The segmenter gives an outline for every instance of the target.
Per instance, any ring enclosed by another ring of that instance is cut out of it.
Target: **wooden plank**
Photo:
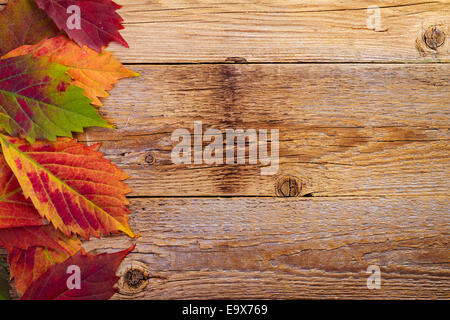
[[[125,275],[121,279],[117,299],[268,298],[405,298],[450,299],[449,240],[449,70],[449,57],[449,1],[311,1],[294,2],[282,0],[237,2],[209,0],[177,0],[157,1],[117,0],[125,7],[120,11],[125,20],[124,37],[130,42],[131,50],[114,45],[110,48],[122,62],[138,64],[130,67],[143,74],[142,78],[122,80],[99,112],[118,126],[118,130],[91,129],[78,137],[86,143],[103,142],[102,150],[108,158],[130,174],[131,227],[141,234],[136,249],[127,259],[120,272],[138,271],[133,283]],[[275,176],[261,176],[261,165],[174,165],[170,155],[174,143],[169,139],[174,130],[184,128],[192,131],[194,120],[202,120],[204,129],[280,129],[280,168]],[[127,247],[134,241],[122,235],[85,243],[86,249],[115,250]],[[381,290],[367,290],[368,265],[381,266]],[[367,7],[376,4],[381,8],[381,25],[378,31],[367,27]],[[424,35],[433,26],[440,30],[445,40],[435,50],[426,46]],[[280,194],[315,196],[311,198],[271,198]],[[229,64],[166,65],[204,62]],[[391,62],[411,62],[416,64],[395,64]]]
[[[439,47],[432,49],[425,44],[423,35],[435,25],[448,38],[449,32],[450,0],[433,1],[389,0],[382,1],[362,0],[341,1],[325,0],[290,1],[282,0],[238,2],[234,1],[198,0],[167,0],[163,1],[117,0],[124,7],[119,11],[125,20],[122,34],[129,43],[131,50],[113,44],[111,48],[123,62],[136,63],[185,63],[238,61],[259,62],[361,62],[450,61],[448,39]],[[374,29],[366,21],[374,12],[368,12],[367,8],[376,4],[380,9],[380,26]]]
[[[279,199],[275,198],[189,199],[132,199],[130,224],[141,236],[137,241],[137,247],[127,258],[120,268],[119,292],[114,299],[240,299],[245,292],[245,298],[278,298],[282,299],[315,298],[368,298],[391,299],[399,298],[450,299],[449,240],[449,197],[356,198],[315,198]],[[85,250],[113,251],[127,247],[134,241],[124,236],[115,236],[84,243]],[[369,290],[366,286],[369,265],[378,265],[381,271],[381,290]],[[129,283],[125,275],[130,272],[142,272],[143,280]]]
[[[120,299],[185,299],[279,298],[288,299],[303,298],[435,298],[450,299],[450,261],[448,253],[450,223],[448,197],[356,198],[313,199],[240,198],[224,199],[132,199],[131,226],[142,235],[137,241],[137,246],[121,267],[120,273],[125,274],[132,269],[150,273],[150,279],[146,288],[144,282],[135,284],[140,288],[129,287],[121,281],[121,294],[114,296]],[[85,242],[85,249],[101,248],[104,252],[128,247],[133,241],[123,236]],[[381,290],[369,290],[366,286],[368,265],[378,265],[381,270]]]
[[[118,126],[117,130],[93,129],[79,136],[81,141],[104,143],[100,151],[132,176],[128,182],[134,191],[132,196],[271,196],[276,195],[276,183],[285,176],[297,177],[302,186],[301,195],[311,193],[315,196],[358,195],[374,196],[395,195],[449,195],[449,189],[449,68],[449,64],[417,65],[365,65],[361,64],[329,65],[312,64],[292,65],[225,65],[150,66],[136,66],[132,68],[142,74],[141,78],[122,80],[101,109],[101,114]],[[261,165],[244,165],[172,164],[171,153],[176,143],[170,140],[173,131],[184,127],[193,134],[193,120],[202,120],[204,132],[207,128],[226,129],[279,129],[280,143],[280,163],[277,175],[261,175]]]
[[[448,40],[434,51],[424,44],[423,34],[433,26],[437,26],[445,35],[449,35],[450,0],[434,1],[391,1],[352,0],[342,1],[325,0],[289,1],[283,0],[235,2],[231,1],[202,0],[196,1],[184,0],[149,1],[119,0],[120,4],[124,6],[120,12],[125,20],[125,29],[122,33],[130,45],[131,50],[115,45],[111,47],[123,62],[141,63],[220,62],[231,61],[266,62],[322,62],[375,61],[379,62],[398,61],[449,61],[449,51]],[[367,20],[372,13],[367,13],[367,8],[374,5],[380,6],[380,27],[374,30],[368,28]]]

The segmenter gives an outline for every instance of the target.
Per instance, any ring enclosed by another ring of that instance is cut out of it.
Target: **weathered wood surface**
[[[146,298],[151,299],[262,298],[450,298],[449,242],[450,218],[448,214],[448,197],[352,198],[251,199],[247,198],[219,199],[132,199],[131,226],[142,235],[137,241],[137,248],[126,260],[120,272],[127,273],[133,265],[136,270],[142,266],[135,262],[140,261],[151,278],[138,284],[138,290],[121,286],[122,292],[114,297],[120,299]],[[86,249],[101,247],[111,250],[128,247],[132,241],[124,236],[107,239],[95,240],[85,245]],[[373,264],[381,266],[381,290],[370,290],[366,288],[367,267]]]
[[[125,20],[124,36],[132,48],[110,47],[119,59],[143,75],[139,78],[120,81],[99,112],[117,126],[117,130],[90,129],[78,138],[88,143],[101,142],[106,156],[130,174],[131,226],[140,234],[136,249],[126,260],[120,271],[138,270],[149,281],[136,279],[132,288],[123,276],[116,299],[244,298],[450,298],[449,239],[449,105],[449,1],[288,1],[282,0],[237,2],[208,0],[116,0],[125,7],[119,11]],[[280,167],[277,176],[261,176],[258,165],[173,165],[170,156],[173,144],[169,138],[175,129],[188,128],[191,132],[194,120],[202,120],[204,129],[280,129]],[[122,236],[86,242],[86,249],[116,250],[127,247],[134,241]],[[285,177],[295,178],[301,188],[298,198],[272,198],[280,192],[278,182]],[[381,266],[382,285],[380,290],[368,290],[366,268],[372,264]],[[381,8],[381,30],[367,29],[367,6],[376,5]],[[434,25],[443,33],[444,42],[434,49],[426,45],[424,35]]]
[[[450,218],[448,214],[448,197],[428,197],[374,198],[346,197],[342,198],[252,199],[246,198],[216,199],[132,199],[131,226],[142,235],[137,241],[137,249],[127,257],[120,270],[121,275],[136,269],[147,276],[133,288],[121,283],[116,299],[167,299],[274,298],[448,298],[450,294],[450,276],[448,248]],[[87,242],[84,249],[102,248],[106,251],[113,251],[130,246],[133,241],[123,235]],[[370,290],[366,288],[367,267],[373,264],[380,266],[382,281],[381,290]]]
[[[124,7],[119,11],[124,19],[125,30],[121,32],[130,45],[130,50],[114,44],[110,47],[122,61],[130,63],[185,63],[238,61],[259,62],[387,62],[450,61],[448,41],[436,48],[429,48],[423,42],[423,34],[433,26],[438,26],[445,35],[449,36],[450,0],[435,1],[387,0],[383,1],[363,0],[349,0],[336,2],[332,0],[308,0],[304,1],[282,0],[259,1],[211,0],[115,0]],[[380,28],[373,31],[367,24],[367,19],[372,13],[366,9],[374,5],[380,8]]]
[[[448,61],[449,57],[448,43],[434,50],[421,45],[422,33],[434,25],[441,25],[444,33],[449,34],[450,1],[446,0],[436,1],[412,1],[408,0],[394,1],[351,0],[344,1],[322,0],[293,1],[282,0],[237,2],[233,0],[220,1],[212,0],[166,0],[162,1],[146,0],[117,0],[124,8],[120,11],[125,20],[125,29],[123,33],[130,45],[131,51],[114,45],[114,50],[123,61],[136,63],[149,62],[170,63],[189,62],[221,62],[236,58],[250,62],[297,62],[326,61],[337,62],[360,61],[426,61],[433,60]],[[367,27],[368,7],[375,5],[380,7],[381,24],[379,30],[372,30]]]
[[[118,126],[118,130],[93,129],[80,136],[81,141],[102,142],[102,150],[113,161],[132,176],[129,182],[133,189],[133,196],[215,196],[219,195],[275,196],[277,181],[284,176],[295,176],[302,185],[301,195],[312,193],[317,196],[354,195],[382,196],[387,195],[448,195],[450,171],[449,163],[450,83],[450,66],[446,64],[420,65],[307,65],[234,65],[134,66],[134,70],[142,74],[142,78],[124,80],[113,91],[101,111],[105,117]],[[271,176],[260,175],[260,165],[199,165],[174,165],[171,160],[171,151],[176,142],[171,142],[171,134],[175,129],[185,128],[193,132],[193,120],[202,120],[204,132],[207,128],[226,129],[280,129],[280,164],[278,174]]]

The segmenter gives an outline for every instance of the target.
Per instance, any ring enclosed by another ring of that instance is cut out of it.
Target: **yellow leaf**
[[[103,158],[101,153],[96,151],[94,147],[89,147],[77,142],[73,139],[61,138],[54,142],[38,141],[31,145],[22,139],[10,137],[0,134],[0,140],[4,157],[17,179],[26,198],[30,198],[39,214],[69,237],[74,233],[88,239],[90,235],[97,237],[122,231],[131,237],[135,237],[128,224],[128,215],[129,211],[126,207],[129,203],[124,194],[132,191],[121,181],[129,177],[125,173],[109,161]]]

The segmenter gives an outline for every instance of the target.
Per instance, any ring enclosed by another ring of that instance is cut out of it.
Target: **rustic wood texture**
[[[448,41],[443,45],[436,48],[430,48],[423,44],[423,34],[433,26],[439,26],[444,35],[449,36],[450,0],[430,1],[391,0],[385,1],[361,0],[342,1],[322,0],[293,1],[289,0],[250,1],[238,2],[231,0],[222,1],[212,0],[115,0],[124,7],[119,11],[124,19],[125,30],[121,32],[130,45],[130,50],[114,44],[110,47],[122,61],[130,63],[187,63],[236,61],[259,62],[389,62],[450,61]],[[380,7],[381,28],[375,30],[368,28],[367,19],[371,14],[366,8],[375,5]]]
[[[148,0],[117,0],[124,7],[120,12],[125,21],[123,34],[129,43],[131,50],[113,45],[114,50],[123,61],[136,63],[149,62],[167,63],[192,62],[222,62],[235,59],[251,62],[299,62],[324,61],[337,62],[360,61],[449,61],[448,42],[435,50],[422,46],[420,42],[422,35],[430,26],[437,25],[442,26],[442,31],[449,35],[450,2],[446,0],[436,1],[382,1],[362,0],[342,1],[324,0],[290,1],[282,0],[237,2],[233,0],[166,0],[162,1]],[[367,27],[368,7],[375,5],[380,7],[381,24],[379,30],[372,30]]]
[[[119,11],[125,20],[123,34],[131,46],[129,50],[113,44],[109,49],[130,68],[142,74],[141,78],[121,80],[99,110],[118,130],[91,129],[77,137],[88,144],[102,142],[101,152],[130,175],[131,226],[141,237],[135,240],[120,236],[86,242],[84,248],[113,251],[137,242],[136,250],[128,256],[120,271],[119,292],[114,299],[327,298],[399,298],[450,299],[449,210],[449,130],[450,118],[449,33],[450,1],[306,1],[274,0],[245,2],[206,0],[116,0],[124,7]],[[261,176],[259,165],[173,165],[170,155],[174,143],[170,140],[173,130],[185,128],[193,132],[193,121],[203,121],[203,129],[280,129],[280,166],[277,175]],[[367,290],[367,266],[381,266],[381,290]],[[368,9],[372,4],[380,7],[381,28],[375,31],[367,27]],[[280,181],[294,181],[298,189],[291,198],[275,198],[284,193]],[[441,42],[434,48],[425,37],[434,28],[439,29]]]
[[[449,200],[445,197],[410,197],[378,199],[353,197],[349,198],[252,199],[244,198],[222,199],[132,199],[132,228],[141,234],[135,251],[128,256],[124,264],[124,271],[136,261],[142,262],[149,273],[148,284],[136,292],[129,292],[116,295],[116,299],[137,299],[278,298],[448,298],[450,294],[450,259],[448,254],[450,218],[448,214]],[[102,247],[109,251],[127,247],[132,241],[123,236],[89,242],[85,249]],[[367,267],[373,264],[380,266],[382,281],[381,290],[370,290],[366,288]]]
[[[105,117],[118,126],[118,130],[93,129],[80,136],[80,141],[102,142],[102,151],[114,162],[131,175],[132,196],[275,196],[277,180],[285,176],[295,176],[302,185],[301,195],[312,193],[316,196],[355,195],[379,196],[390,195],[449,195],[449,142],[450,68],[448,64],[418,65],[307,65],[232,65],[166,66],[135,66],[134,70],[142,74],[141,78],[124,80],[113,91],[101,111]],[[280,129],[280,164],[278,174],[271,176],[262,176],[258,165],[220,165],[174,165],[171,160],[171,150],[176,143],[171,141],[172,131],[185,127],[193,134],[193,120],[202,120],[204,132],[207,128]]]

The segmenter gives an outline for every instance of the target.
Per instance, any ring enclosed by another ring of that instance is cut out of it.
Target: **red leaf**
[[[134,249],[134,245],[126,250],[111,254],[83,254],[80,252],[68,259],[62,263],[50,267],[45,274],[44,274],[30,286],[23,296],[21,300],[105,300],[110,298],[117,290],[113,287],[119,278],[115,274],[116,270],[126,255]],[[81,289],[69,289],[67,283],[68,278],[71,274],[67,274],[68,267],[73,265],[78,266],[81,272]]]
[[[14,49],[27,44],[34,44],[46,38],[55,36],[61,33],[51,19],[41,10],[37,6],[32,0],[9,0],[4,10],[0,12],[0,56],[5,54]]]
[[[15,278],[15,284],[16,288],[19,293],[24,293],[32,283],[38,279],[55,264],[63,262],[76,253],[81,250],[81,242],[75,238],[70,239],[64,236],[57,240],[59,245],[62,247],[62,250],[56,250],[45,247],[30,247],[25,250],[14,248],[8,255],[8,261],[10,264],[10,270],[11,278]]]
[[[124,195],[132,191],[121,181],[129,177],[125,173],[96,151],[97,146],[88,147],[71,139],[59,139],[55,142],[38,141],[31,145],[21,139],[0,135],[4,157],[15,174],[26,196],[30,198],[40,215],[46,218],[57,228],[69,237],[73,232],[88,239],[90,234],[98,237],[122,231],[131,237],[135,237],[128,224],[128,215],[129,211],[126,206],[130,203]]]
[[[65,247],[60,244],[67,239],[64,234],[57,230],[51,225],[44,225],[46,226],[30,227],[20,227],[16,228],[0,229],[0,246],[3,247],[9,251],[11,251],[15,248],[26,250],[31,247],[45,247],[56,250],[65,251]]]
[[[6,163],[3,154],[0,154],[0,230],[7,228],[27,226],[40,226],[44,224],[43,220],[34,207],[30,199],[26,199],[18,182],[12,171]],[[1,245],[1,238],[0,240],[0,247]]]
[[[85,45],[99,52],[101,51],[102,46],[107,46],[110,42],[114,41],[119,43],[128,48],[127,43],[117,31],[124,28],[121,24],[123,20],[116,11],[122,7],[110,0],[35,0],[39,7],[45,11],[53,20],[60,30],[64,30],[71,39],[81,46]],[[72,6],[77,6],[80,10],[79,23],[80,21],[79,29],[74,23],[74,28],[69,28],[68,24],[70,25],[77,12],[68,10]]]

